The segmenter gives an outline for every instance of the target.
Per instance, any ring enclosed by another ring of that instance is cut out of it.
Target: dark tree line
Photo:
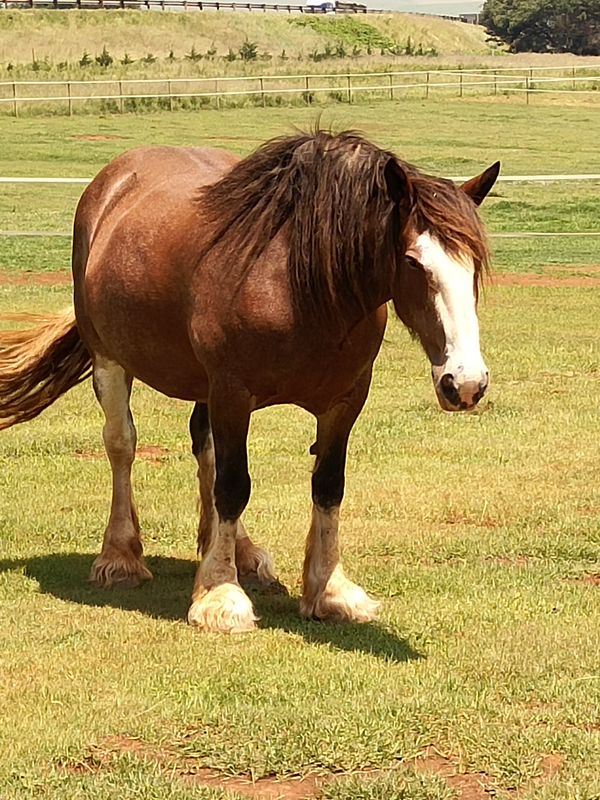
[[[488,35],[494,40],[507,44],[512,52],[567,52],[579,55],[600,55],[600,0],[485,0],[479,22],[486,27]]]

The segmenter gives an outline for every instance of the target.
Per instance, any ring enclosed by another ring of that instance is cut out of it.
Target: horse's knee
[[[345,484],[345,466],[346,444],[341,442],[337,445],[331,447],[322,455],[318,456],[317,463],[312,478],[312,497],[315,504],[326,509],[339,506],[343,499]]]
[[[216,508],[220,519],[232,521],[240,517],[250,498],[251,486],[251,481],[247,470],[242,470],[238,468],[224,468],[217,466],[217,472],[214,490]]]

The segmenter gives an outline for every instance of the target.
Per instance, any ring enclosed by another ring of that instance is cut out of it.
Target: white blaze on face
[[[479,331],[474,292],[474,265],[472,259],[455,255],[445,251],[438,239],[426,232],[419,236],[414,247],[410,249],[408,255],[414,255],[428,275],[435,292],[435,306],[444,331],[446,344],[443,363],[432,367],[435,385],[441,405],[448,410],[454,410],[458,404],[463,408],[473,407],[480,398],[487,384],[488,372],[480,352]],[[439,384],[443,376],[446,384],[446,392]]]

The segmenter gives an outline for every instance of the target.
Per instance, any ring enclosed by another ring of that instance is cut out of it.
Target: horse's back
[[[123,201],[130,211],[136,203],[143,201],[147,209],[154,198],[167,196],[170,200],[169,213],[179,214],[184,206],[197,194],[198,189],[215,182],[240,159],[235,154],[212,148],[192,148],[161,146],[144,146],[127,151],[114,159],[95,177],[82,196],[77,209],[75,223],[86,228],[88,235],[93,236],[99,223],[114,209],[121,215],[123,209],[118,206]]]
[[[204,392],[205,376],[194,356],[187,327],[186,312],[188,305],[186,294],[197,259],[199,242],[203,234],[203,221],[198,199],[199,189],[219,179],[239,159],[230,153],[209,148],[159,147],[136,148],[121,155],[108,164],[91,183],[82,196],[75,217],[73,256],[76,314],[82,336],[90,349],[119,361],[128,371],[167,394],[195,399]],[[178,369],[173,366],[172,352],[178,352]]]

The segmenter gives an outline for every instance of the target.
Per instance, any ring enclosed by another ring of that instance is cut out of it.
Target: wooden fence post
[[[352,93],[351,80],[351,76],[349,73],[347,76],[347,89],[348,101],[350,105],[352,102]]]
[[[12,86],[13,94],[13,101],[14,117],[18,117],[17,91],[16,85],[17,84],[13,82]]]
[[[261,97],[262,107],[264,108],[266,105],[266,101],[264,89],[264,81],[263,76],[259,78]]]
[[[390,72],[389,75],[389,79],[390,99],[394,101],[394,91],[393,80],[393,76]]]
[[[427,71],[426,76],[426,84],[425,95],[425,99],[429,98],[430,78],[430,73],[431,72]]]
[[[71,87],[71,83],[67,81],[68,108],[68,112],[69,116],[72,116],[72,108]]]
[[[169,109],[172,113],[173,109],[173,105],[172,86],[171,81],[169,80],[167,85],[169,98]]]

